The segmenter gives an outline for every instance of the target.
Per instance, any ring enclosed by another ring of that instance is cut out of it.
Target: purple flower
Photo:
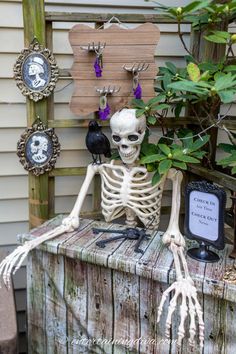
[[[103,109],[102,110],[99,106],[99,109],[98,114],[100,119],[103,120],[107,120],[110,113],[110,108],[108,104],[107,104],[105,108]]]
[[[135,89],[133,89],[133,92],[136,99],[141,99],[142,97],[142,89],[139,83]]]
[[[97,77],[101,77],[102,75],[102,70],[100,64],[99,58],[96,58],[95,62],[94,63],[94,68],[96,76]]]

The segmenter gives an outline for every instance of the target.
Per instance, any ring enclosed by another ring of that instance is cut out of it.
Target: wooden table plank
[[[161,243],[161,233],[155,233],[150,240],[144,241],[141,247],[144,251],[143,255],[134,252],[134,248],[135,242],[129,240],[109,243],[103,250],[96,246],[96,241],[109,237],[114,235],[103,234],[93,235],[91,228],[95,226],[107,228],[123,228],[118,224],[108,224],[104,222],[93,221],[86,219],[81,219],[81,224],[78,230],[71,233],[67,233],[47,242],[43,245],[39,246],[39,249],[49,251],[55,254],[61,254],[76,259],[122,271],[129,272],[147,278],[166,283],[170,283],[174,281],[175,277],[175,271],[173,265],[173,258],[171,253],[166,246]],[[234,301],[236,294],[236,285],[227,283],[222,280],[225,269],[227,265],[232,265],[232,261],[228,256],[232,248],[231,244],[226,246],[224,251],[219,251],[222,261],[211,265],[195,261],[188,257],[187,260],[191,276],[196,283],[197,290],[202,291],[206,294],[213,295],[230,301]],[[23,241],[38,237],[46,231],[52,229],[60,223],[62,216],[60,216],[43,225],[39,228],[30,234],[21,235],[20,239]],[[187,241],[187,247],[193,243]]]

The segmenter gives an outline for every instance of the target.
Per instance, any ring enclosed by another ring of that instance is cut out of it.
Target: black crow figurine
[[[93,158],[93,163],[100,163],[101,165],[101,154],[102,154],[106,157],[111,157],[110,143],[107,137],[102,133],[101,129],[102,127],[94,120],[93,120],[89,122],[88,132],[86,136],[86,145]]]

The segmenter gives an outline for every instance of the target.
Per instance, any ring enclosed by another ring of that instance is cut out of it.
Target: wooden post
[[[199,62],[204,62],[219,63],[225,55],[226,45],[222,44],[214,43],[207,40],[203,37],[209,33],[205,32],[200,33],[198,31],[192,29],[191,34],[191,40],[190,49],[192,53],[194,58]],[[212,167],[216,166],[215,165],[216,149],[217,145],[218,129],[217,127],[212,127],[208,132],[210,135],[210,150],[209,159]],[[224,21],[215,24],[212,30],[227,31],[228,27],[228,22]],[[212,116],[212,120],[216,119],[218,114],[220,110],[220,105],[215,107],[214,111],[208,113]],[[195,111],[199,113],[199,116],[203,117],[206,115],[202,110],[201,106],[196,105]],[[187,109],[187,116],[190,112],[191,115],[191,108],[190,106],[188,111]],[[221,0],[216,2],[222,2]]]
[[[48,173],[37,177],[29,173],[29,220],[30,228],[38,226],[46,220],[48,219]],[[29,0],[23,0],[22,4],[23,6],[24,32],[24,42],[27,48],[35,36],[40,43],[40,44],[45,46],[46,44],[45,23],[44,0],[39,0],[35,1]],[[38,102],[34,102],[26,98],[27,112],[27,125],[31,126],[38,115],[43,123],[47,125],[47,101],[44,99]]]

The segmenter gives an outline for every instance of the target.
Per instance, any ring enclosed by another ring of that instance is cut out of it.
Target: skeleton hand
[[[199,302],[197,296],[197,291],[193,281],[189,274],[186,260],[184,255],[184,251],[183,247],[177,246],[174,241],[169,247],[173,254],[176,271],[177,280],[163,293],[161,301],[158,310],[158,315],[157,322],[159,322],[163,309],[164,304],[169,294],[174,290],[174,295],[170,301],[168,311],[166,322],[166,336],[169,337],[169,332],[171,324],[172,319],[172,315],[175,310],[177,306],[177,302],[178,298],[181,298],[180,313],[180,324],[178,330],[178,336],[177,345],[180,347],[185,334],[184,324],[189,312],[190,320],[190,326],[189,333],[190,331],[189,343],[192,347],[194,344],[194,339],[196,332],[196,325],[195,321],[197,316],[198,321],[199,331],[199,336],[200,348],[203,349],[204,335],[204,330],[203,313]],[[183,269],[183,273],[182,274],[181,265]]]
[[[23,262],[27,256],[29,252],[44,242],[62,234],[65,232],[71,231],[71,224],[62,225],[62,224],[54,229],[36,238],[26,242],[23,245],[19,246],[0,263],[0,288],[1,286],[1,275],[5,284],[9,288],[10,284],[11,274],[14,267],[13,275],[20,268]],[[75,223],[74,219],[73,221],[74,225]]]
[[[158,310],[158,315],[157,322],[159,322],[163,309],[164,304],[169,294],[174,290],[174,294],[170,302],[166,322],[165,334],[169,339],[169,332],[171,324],[172,319],[172,315],[175,310],[177,306],[177,302],[178,298],[181,298],[180,311],[180,324],[178,330],[178,337],[177,344],[180,348],[185,334],[184,324],[189,312],[190,320],[190,325],[189,334],[190,332],[189,342],[190,346],[194,346],[194,339],[196,332],[196,315],[198,319],[199,333],[200,348],[203,349],[204,335],[204,326],[202,309],[197,297],[197,292],[192,280],[189,276],[187,279],[183,278],[174,282],[168,289],[164,291]]]

